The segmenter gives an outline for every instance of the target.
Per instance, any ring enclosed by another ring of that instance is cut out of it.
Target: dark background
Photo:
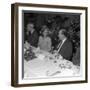
[[[76,51],[76,49],[79,45],[80,47],[80,14],[68,13],[57,13],[47,12],[27,11],[23,11],[23,15],[24,33],[26,33],[27,29],[26,31],[26,27],[27,23],[31,22],[32,23],[35,25],[35,29],[38,33],[39,36],[40,34],[40,32],[43,25],[47,25],[51,33],[50,32],[50,36],[52,40],[53,46],[56,47],[54,46],[58,43],[58,39],[57,35],[58,37],[58,32],[60,28],[66,28],[69,35],[68,38],[72,41],[74,48],[74,54]],[[26,34],[24,34],[24,42],[26,39]]]

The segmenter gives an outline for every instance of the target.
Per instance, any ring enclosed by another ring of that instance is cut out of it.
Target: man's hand
[[[56,54],[58,54],[56,49],[55,51],[54,49],[53,53]]]

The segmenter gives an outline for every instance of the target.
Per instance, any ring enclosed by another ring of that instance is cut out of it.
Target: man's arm
[[[67,44],[63,46],[60,52],[61,56],[64,56],[62,57],[68,60],[70,60],[72,56],[72,52],[73,48],[72,49],[72,44],[73,43],[69,42]]]

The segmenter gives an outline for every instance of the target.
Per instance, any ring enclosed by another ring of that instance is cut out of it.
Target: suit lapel
[[[65,43],[66,45],[67,39],[62,45],[59,51],[63,48],[64,48]]]

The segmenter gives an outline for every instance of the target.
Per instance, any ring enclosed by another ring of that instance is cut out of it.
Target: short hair
[[[59,30],[63,32],[61,33],[66,37],[68,37],[68,34],[66,29],[63,28]]]
[[[33,28],[34,26],[34,24],[30,22],[26,24],[28,25],[26,26],[31,25],[32,25]]]

